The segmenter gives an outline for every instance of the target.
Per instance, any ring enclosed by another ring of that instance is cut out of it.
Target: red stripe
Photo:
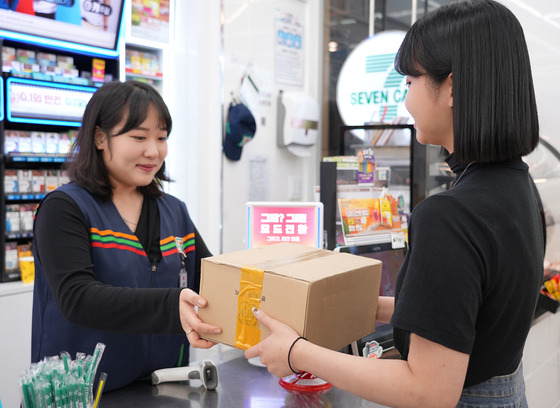
[[[176,247],[173,248],[167,251],[163,251],[162,254],[163,256],[167,256],[172,255],[178,252]],[[193,245],[186,248],[185,248],[184,252],[187,253],[191,252],[195,250],[195,246]]]
[[[111,243],[113,244],[107,244],[96,242],[91,242],[90,246],[92,247],[109,248],[114,248],[123,250],[127,250],[138,254],[141,255],[146,255],[145,251],[136,249],[129,246],[117,244]]]

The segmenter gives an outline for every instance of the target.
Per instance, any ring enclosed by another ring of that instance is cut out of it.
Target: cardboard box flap
[[[321,251],[311,247],[295,244],[285,243],[283,244],[277,244],[269,246],[255,248],[250,250],[242,250],[214,256],[210,258],[205,258],[210,262],[218,264],[226,264],[240,268],[248,264],[255,265],[265,264],[268,262],[274,262],[280,258],[291,258]],[[323,251],[328,253],[330,251]]]
[[[296,279],[301,279],[310,282],[314,282],[350,271],[361,268],[374,265],[381,264],[381,261],[374,259],[363,257],[359,257],[345,253],[336,253],[328,251],[321,251],[329,256],[316,257],[308,259],[303,259],[298,262],[282,265],[273,268],[272,270],[264,269],[265,271]]]
[[[345,253],[335,253],[331,251],[318,249],[296,244],[287,243],[248,250],[239,251],[207,258],[210,263],[225,264],[239,268],[250,265],[267,272],[276,274],[308,282],[312,282],[361,267],[374,265],[380,263],[380,261],[368,258],[355,256]]]

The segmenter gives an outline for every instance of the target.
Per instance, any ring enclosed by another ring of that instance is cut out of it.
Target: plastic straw
[[[63,352],[58,356],[47,357],[40,362],[31,364],[30,368],[19,378],[22,402],[24,408],[97,408],[106,382],[107,373],[101,373],[94,402],[93,393],[93,382],[105,348],[104,344],[98,342],[92,357],[79,352],[76,356],[76,360],[72,361],[68,352]]]
[[[104,388],[107,375],[107,373],[103,372],[100,375],[100,377],[96,394],[96,396],[93,408],[97,408]]]

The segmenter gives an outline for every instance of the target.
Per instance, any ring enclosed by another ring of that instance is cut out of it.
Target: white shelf
[[[33,283],[24,283],[21,281],[15,281],[13,282],[4,282],[0,284],[0,297],[14,295],[23,293],[32,292],[34,285]]]
[[[136,77],[153,80],[156,81],[163,81],[163,74],[159,73],[147,73],[126,68],[125,73],[126,77]]]

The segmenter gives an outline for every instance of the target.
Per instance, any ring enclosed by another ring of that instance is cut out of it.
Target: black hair
[[[169,136],[172,126],[172,120],[167,107],[159,93],[150,85],[137,81],[131,80],[124,82],[115,81],[105,84],[95,92],[86,107],[83,116],[82,125],[70,152],[68,163],[69,179],[88,191],[106,200],[111,199],[113,187],[111,184],[101,150],[97,149],[95,145],[95,135],[98,128],[107,135],[110,147],[110,138],[137,128],[145,121],[151,106],[155,108],[160,123],[166,130]],[[139,191],[148,196],[157,198],[163,194],[162,181],[171,181],[166,175],[165,161],[149,185],[137,187]],[[126,122],[117,134],[111,134],[115,127],[121,123],[126,117]]]
[[[492,0],[459,0],[442,6],[418,20],[407,33],[395,58],[395,69],[403,75],[417,76],[426,74],[432,83],[438,86],[452,73],[454,150],[457,163],[501,161],[526,155],[535,149],[539,140],[539,125],[529,55],[522,27],[513,13],[504,6]]]

